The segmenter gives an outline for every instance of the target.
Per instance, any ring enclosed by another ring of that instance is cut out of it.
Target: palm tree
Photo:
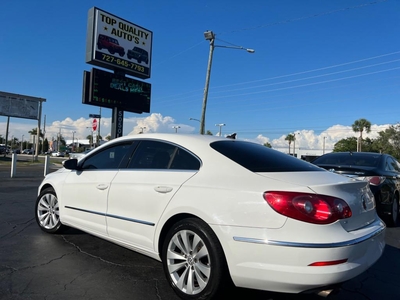
[[[288,140],[289,146],[289,156],[291,153],[290,154],[290,149],[291,141],[292,143],[295,139],[295,135],[293,134],[288,134],[285,139],[287,142]]]
[[[354,132],[360,132],[359,141],[358,139],[357,148],[357,152],[361,152],[362,134],[364,130],[368,133],[371,131],[371,122],[363,118],[357,120],[352,124],[352,128]]]
[[[37,128],[33,128],[33,129],[27,132],[32,135],[37,135]],[[40,138],[43,138],[44,136],[43,132],[42,131],[41,129],[40,132]]]
[[[93,135],[91,134],[87,136],[86,139],[88,139],[91,146],[93,143]]]

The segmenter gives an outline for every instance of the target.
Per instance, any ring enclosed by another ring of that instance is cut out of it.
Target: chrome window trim
[[[300,243],[283,241],[269,240],[252,238],[240,237],[234,236],[233,239],[238,242],[254,243],[275,246],[291,247],[304,248],[336,248],[341,247],[352,246],[363,242],[383,233],[386,227],[387,226],[382,226],[373,232],[361,237],[347,241],[334,243]]]

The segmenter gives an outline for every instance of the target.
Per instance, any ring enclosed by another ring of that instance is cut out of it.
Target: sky
[[[90,134],[92,121],[88,114],[100,114],[100,107],[82,104],[83,72],[95,67],[85,61],[88,12],[93,6],[152,32],[151,78],[143,80],[152,85],[150,113],[137,114],[124,112],[124,135],[146,132],[170,132],[198,134],[199,130],[210,45],[203,33],[210,29],[216,36],[211,72],[204,129],[218,135],[221,123],[221,136],[236,132],[238,138],[263,143],[268,142],[276,149],[287,152],[288,144],[284,137],[291,133],[296,133],[295,147],[304,151],[332,149],[334,144],[341,139],[359,135],[350,129],[354,121],[363,117],[372,123],[371,132],[362,136],[373,138],[388,126],[400,123],[400,0],[249,0],[245,2],[236,0],[151,0],[136,2],[125,0],[114,1],[2,0],[0,4],[0,91],[44,98],[41,127],[45,124],[46,138],[53,139],[60,133],[67,139],[84,139]],[[37,121],[10,117],[9,136],[27,140],[31,129],[37,127]],[[100,134],[104,137],[111,132],[111,109],[101,108]],[[5,136],[7,117],[0,115],[0,135]],[[250,53],[234,47],[252,48],[256,53]]]

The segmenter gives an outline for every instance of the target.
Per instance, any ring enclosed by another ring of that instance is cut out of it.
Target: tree
[[[333,150],[333,152],[345,152],[352,151],[354,152],[357,148],[357,138],[355,137],[350,137],[348,138],[339,140],[337,143],[335,143]]]
[[[291,154],[290,151],[290,147],[291,143],[295,140],[295,135],[293,134],[288,134],[285,139],[287,142],[288,140],[289,148],[289,155]]]
[[[357,120],[352,124],[352,128],[354,132],[360,132],[359,140],[358,143],[357,152],[361,152],[362,136],[362,134],[364,130],[368,133],[370,132],[371,126],[371,122],[363,118]]]
[[[213,135],[213,133],[209,130],[207,130],[206,135]]]
[[[263,144],[265,147],[272,148],[272,145],[268,142],[267,142]]]
[[[85,138],[88,139],[91,146],[93,143],[93,135],[89,134],[91,135],[89,135]]]
[[[31,130],[27,132],[31,134],[31,135],[35,135],[36,137],[37,133],[37,128],[34,128]],[[43,132],[42,131],[41,129],[40,132],[40,138],[43,138],[44,136]]]
[[[374,149],[378,152],[390,154],[395,157],[395,158],[400,159],[400,124],[390,126],[387,130],[379,132],[378,131],[379,137],[374,140],[373,141]]]
[[[46,138],[43,143],[43,152],[48,152],[49,148],[49,143],[47,138]]]
[[[91,147],[95,146],[93,144],[93,135],[89,134],[91,135],[89,135],[85,138],[88,139],[91,146]],[[95,142],[98,144],[101,142],[99,141],[103,139],[102,138],[99,134],[98,136],[97,134]]]

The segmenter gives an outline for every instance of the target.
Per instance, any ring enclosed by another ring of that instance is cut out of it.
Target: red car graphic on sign
[[[101,50],[104,48],[108,50],[110,54],[113,54],[118,53],[121,57],[125,55],[125,49],[119,45],[119,44],[118,40],[109,36],[101,34],[99,34],[97,45],[98,49]]]

